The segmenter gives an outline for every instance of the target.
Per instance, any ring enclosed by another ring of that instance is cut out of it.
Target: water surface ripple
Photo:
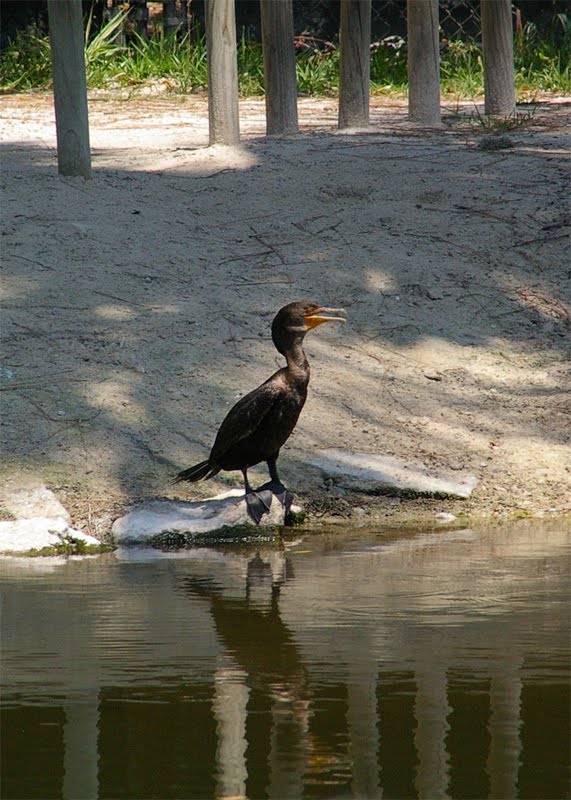
[[[0,565],[2,592],[1,707],[1,797],[6,798],[134,798],[251,798],[543,798],[569,798],[569,660],[571,535],[568,526],[528,523],[493,529],[413,534],[361,531],[298,535],[283,544],[170,551],[127,550],[91,559],[2,559]]]

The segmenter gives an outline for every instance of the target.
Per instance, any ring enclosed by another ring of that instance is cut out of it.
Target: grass
[[[118,44],[116,39],[125,18],[123,13],[113,18],[94,36],[89,16],[86,28],[86,68],[88,87],[95,88],[124,86],[133,87],[160,80],[174,93],[186,93],[204,89],[207,82],[207,63],[204,37],[163,35],[159,29],[147,42],[137,38],[127,46]],[[556,14],[549,34],[541,34],[531,22],[517,28],[514,45],[516,91],[519,98],[540,92],[568,93],[570,89],[571,16]],[[49,38],[34,28],[19,33],[15,40],[0,54],[0,89],[4,92],[51,88],[51,71]],[[336,95],[338,91],[339,51],[337,44],[303,36],[296,40],[297,81],[299,93],[306,96]],[[481,50],[477,43],[452,40],[443,43],[441,54],[441,86],[443,95],[452,95],[458,98],[471,98],[483,95],[483,70]],[[371,92],[376,93],[407,93],[407,67],[406,40],[392,36],[371,44]],[[261,44],[243,36],[238,44],[239,91],[245,96],[263,95],[263,58]]]
[[[531,110],[522,112],[516,111],[504,117],[488,116],[480,112],[477,105],[471,119],[480,126],[484,132],[489,133],[500,134],[509,132],[525,126],[534,119],[536,107],[533,107]],[[495,139],[495,145],[491,140],[483,149],[500,149],[509,145],[502,143],[502,139]]]
[[[114,546],[102,543],[96,545],[88,544],[84,541],[68,533],[61,533],[57,532],[59,542],[40,548],[32,548],[26,551],[4,551],[3,555],[23,557],[41,557],[91,555],[98,555],[103,553],[112,552],[115,548]]]
[[[516,72],[516,88],[520,93],[533,92],[538,86],[551,87],[544,90],[562,93],[568,93],[570,89],[571,75],[571,16],[557,13],[552,20],[552,35],[548,37],[542,36],[535,25],[528,23],[516,32],[514,47],[514,57]]]

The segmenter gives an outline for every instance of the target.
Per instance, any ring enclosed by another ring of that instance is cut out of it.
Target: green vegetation
[[[516,89],[521,92],[532,92],[537,89],[562,93],[570,92],[571,72],[571,15],[557,14],[552,21],[552,35],[548,38],[541,35],[535,25],[528,23],[515,35],[514,57],[516,70]]]
[[[48,88],[51,84],[51,52],[48,38],[40,34],[35,29],[31,29],[20,33],[10,45],[0,53],[0,86],[3,91],[23,91],[36,88]]]
[[[541,34],[533,23],[527,23],[516,31],[514,42],[514,57],[516,93],[520,97],[539,92],[569,93],[571,86],[571,17],[559,13],[553,20],[551,34],[547,36]],[[457,40],[448,42],[442,54],[441,71],[441,82],[444,92],[461,97],[470,97],[483,94],[483,66],[481,50],[475,43],[467,43]]]
[[[93,36],[90,17],[86,27],[86,69],[89,88],[133,87],[159,80],[164,81],[170,91],[180,93],[203,90],[207,80],[205,37],[167,36],[158,31],[146,42],[136,38],[128,45],[119,44],[117,38],[125,17],[121,13],[108,22],[100,32]],[[516,90],[520,97],[538,92],[568,93],[570,88],[571,16],[557,14],[548,35],[540,33],[534,24],[528,23],[516,31],[515,46]],[[0,54],[0,90],[19,91],[50,88],[51,78],[49,38],[35,29],[20,33],[10,46]],[[296,41],[298,89],[301,95],[334,95],[338,92],[339,50],[336,44],[300,36]],[[483,94],[483,75],[481,51],[477,43],[452,40],[443,43],[441,54],[441,81],[443,94],[461,98],[470,98]],[[373,93],[405,93],[407,84],[406,43],[403,38],[392,36],[371,45],[371,89]],[[238,47],[239,80],[241,93],[246,96],[263,95],[263,61],[261,45],[243,36]]]
[[[266,525],[259,529],[255,528],[250,524],[239,524],[231,526],[226,526],[204,533],[186,533],[179,531],[163,532],[155,536],[150,540],[149,545],[157,550],[175,550],[198,545],[202,546],[214,543],[218,545],[239,545],[251,543],[273,542],[281,537],[282,526],[272,525]]]
[[[68,533],[62,533],[56,532],[59,539],[57,543],[39,549],[35,548],[25,551],[4,551],[2,555],[9,555],[21,557],[41,557],[91,555],[98,555],[104,553],[113,551],[115,547],[104,543],[98,544],[88,544],[83,540],[76,537]]]

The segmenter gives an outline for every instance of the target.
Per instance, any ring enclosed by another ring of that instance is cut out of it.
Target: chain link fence
[[[83,0],[84,13],[94,13],[94,30],[116,9],[128,2],[132,6],[134,21],[139,20],[138,33],[146,33],[147,25],[152,29],[159,24],[171,29],[187,30],[197,24],[204,30],[204,0],[167,0],[163,2],[147,2],[143,0]],[[339,29],[339,0],[293,0],[295,36],[306,35],[317,41],[331,42],[336,40]],[[480,0],[440,0],[439,5],[441,35],[444,40],[462,40],[468,42],[478,42],[480,38]],[[3,46],[19,29],[34,24],[41,30],[46,26],[46,0],[2,0],[0,7],[2,22],[1,38]],[[372,0],[372,39],[377,41],[393,36],[406,37],[406,0]],[[557,14],[569,15],[569,0],[514,0],[512,5],[517,26],[531,21],[539,30],[547,32]],[[235,0],[238,34],[260,38],[259,0]]]
[[[335,40],[339,30],[339,0],[294,0],[294,27],[297,37],[305,34],[316,39]],[[444,37],[473,39],[479,36],[480,26],[480,0],[440,0],[440,23]],[[373,0],[371,25],[373,41],[389,36],[406,36],[406,0]],[[237,24],[239,29],[257,38],[259,34],[259,0],[237,0],[236,5]],[[189,12],[201,19],[203,12],[203,0],[191,0],[188,4]],[[543,5],[551,5],[550,0],[544,0]]]
[[[473,40],[479,36],[480,28],[480,0],[440,0],[439,7],[441,33],[447,38]],[[339,28],[339,3],[325,0],[294,0],[294,14],[297,29],[305,25],[306,32],[330,39],[335,37]],[[373,39],[383,39],[390,36],[406,36],[406,0],[373,0],[371,26]]]
[[[442,34],[447,38],[454,39],[473,40],[479,36],[480,28],[480,1],[468,2],[458,0],[439,0],[439,17]],[[406,0],[383,0],[372,3],[372,29],[379,38],[391,35],[406,36]]]
[[[480,0],[440,0],[439,5],[440,26],[442,38],[450,40],[462,40],[468,42],[476,42],[480,40],[481,29]],[[296,35],[307,33],[317,38],[334,39],[339,31],[339,3],[332,0],[294,0],[294,16]],[[372,0],[372,17],[371,24],[373,41],[390,36],[406,37],[406,0]],[[512,5],[516,25],[531,22],[545,33],[552,25],[556,14],[569,14],[571,8],[566,0],[515,0]],[[243,16],[246,21],[249,15],[249,0],[237,0],[237,11],[238,21]],[[192,5],[197,6],[197,0],[192,0]]]

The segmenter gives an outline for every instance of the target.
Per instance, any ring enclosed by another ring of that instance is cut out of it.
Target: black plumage
[[[241,470],[244,478],[247,506],[250,515],[257,523],[269,509],[272,494],[276,495],[287,509],[291,503],[291,497],[279,479],[276,464],[280,449],[293,431],[306,400],[310,371],[308,362],[302,346],[306,333],[319,324],[330,321],[344,321],[344,309],[333,309],[306,302],[293,302],[281,308],[272,322],[272,338],[275,346],[286,359],[286,366],[278,370],[261,385],[240,399],[227,414],[220,427],[208,459],[178,473],[174,481],[196,481],[213,477],[222,470]],[[248,468],[264,461],[268,463],[271,481],[256,491],[251,488],[247,475]]]

